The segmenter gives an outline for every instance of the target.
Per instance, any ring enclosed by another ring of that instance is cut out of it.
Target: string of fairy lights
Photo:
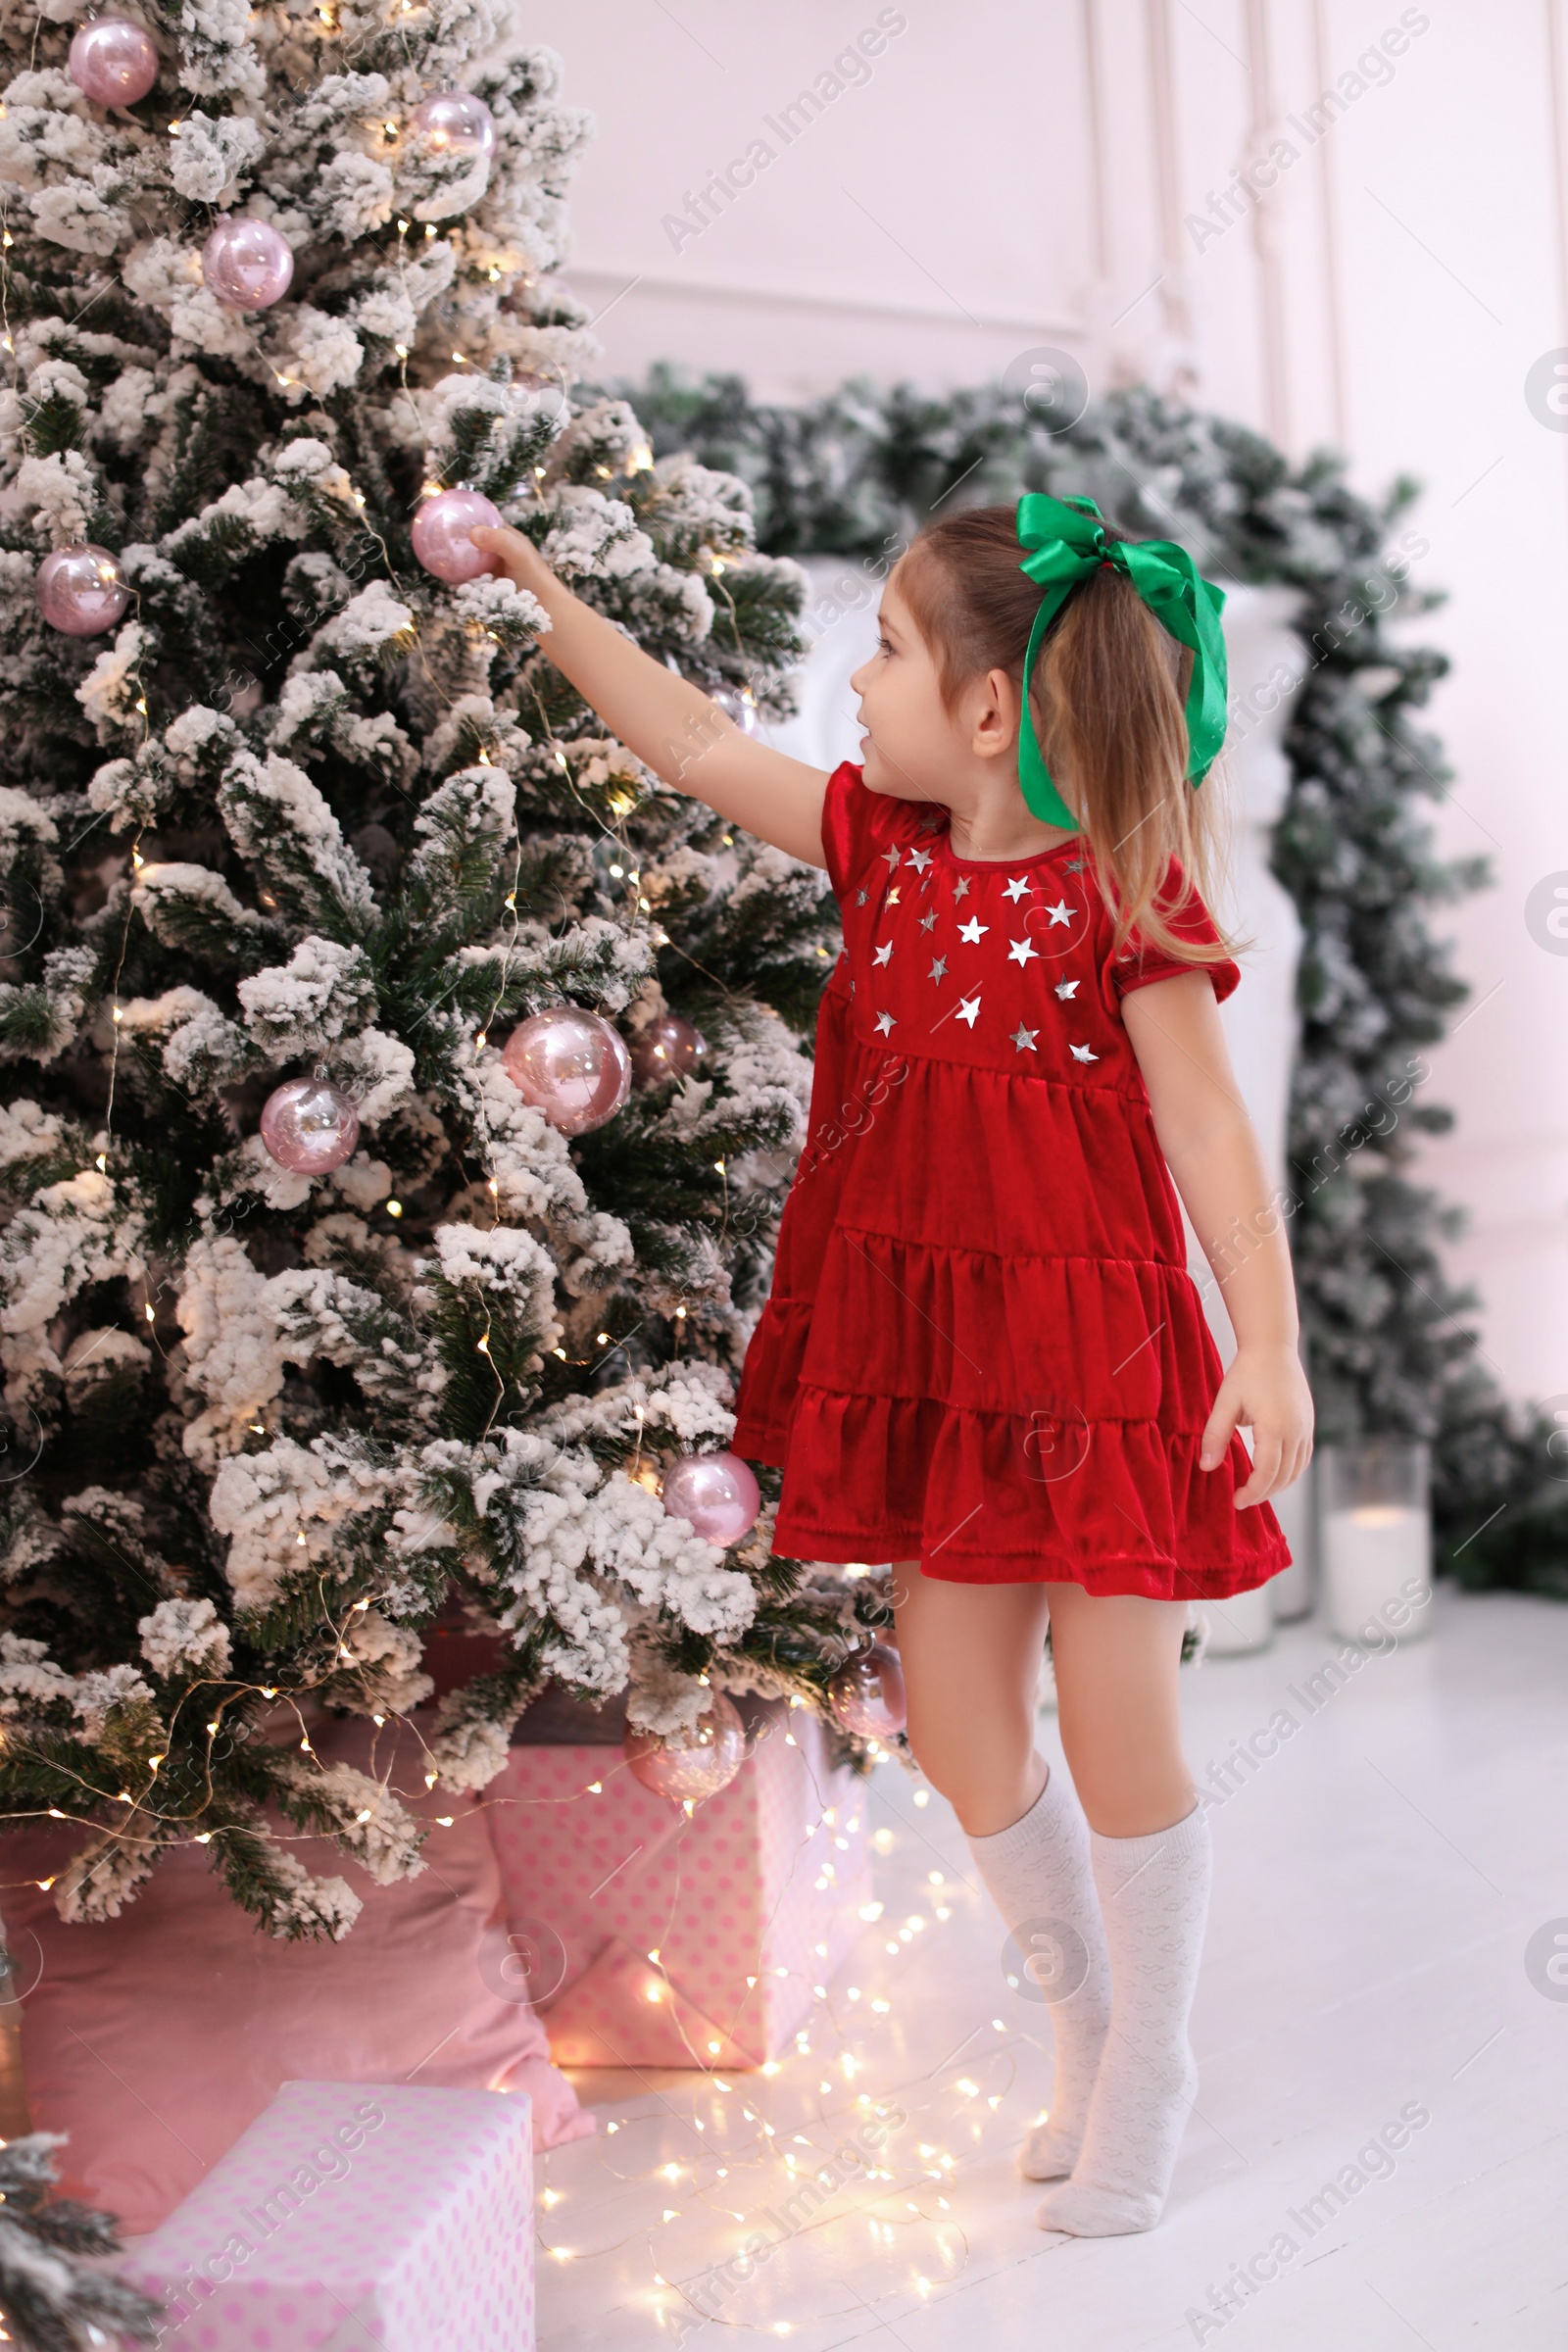
[[[605,2285],[617,2306],[640,2303],[660,2328],[681,2333],[693,2318],[787,2336],[841,2316],[844,2306],[823,2295],[818,2308],[770,2321],[744,2293],[762,2265],[751,2259],[759,2225],[770,2256],[787,2236],[834,2224],[864,2225],[877,2252],[896,2258],[901,2231],[920,2225],[934,2231],[935,2262],[915,2248],[898,2277],[890,2271],[883,2297],[913,2292],[922,2303],[959,2274],[968,2256],[968,2234],[954,2206],[959,2165],[994,2125],[1018,2077],[1012,2042],[1041,2051],[1033,2036],[991,2018],[992,2050],[1008,2067],[998,2088],[985,2087],[996,2064],[972,2050],[984,2023],[918,2082],[926,2109],[948,2097],[953,2112],[941,2123],[904,2114],[907,2082],[878,2096],[856,2082],[878,2062],[865,2039],[888,2036],[895,2022],[890,1981],[881,1992],[844,1985],[845,2016],[827,2012],[827,2033],[841,2036],[837,2053],[818,2045],[818,2028],[808,2023],[796,2031],[793,2050],[755,2066],[767,2086],[772,2115],[730,2080],[734,2065],[692,2051],[695,2106],[708,2092],[734,2099],[752,2136],[737,2147],[725,2137],[728,2115],[716,2099],[708,2118],[674,2105],[667,2088],[648,2083],[651,2111],[607,2119],[601,2167],[614,2182],[613,2220],[629,2187],[642,2187],[658,2202],[657,2217],[588,2243],[605,2207],[600,2175],[590,2173],[569,2190],[547,2179],[538,2195],[540,2250],[557,2265],[613,2266]],[[911,1910],[876,1955],[870,1947],[887,1906],[874,1898],[856,1907],[861,1930],[846,1961],[858,1972],[868,1962],[879,1974],[929,1939],[924,1931],[963,1918],[959,1896],[976,1890],[934,1866],[927,1871],[928,1911]],[[896,2110],[909,2128],[914,2149],[896,2169],[885,2161],[864,2161],[840,2180],[831,2177],[836,2151],[788,2127],[790,2118],[840,2133],[846,2124],[882,2120]],[[618,2169],[607,2141],[661,2125],[661,2116],[697,2137],[694,2159]],[[783,2176],[785,2223],[770,2200],[777,2191],[765,2182],[749,2213],[726,2201],[758,2170]],[[834,1806],[826,1804],[803,1840],[808,1848],[823,1826],[834,1828],[838,1847],[849,1847]],[[715,2221],[742,2224],[723,2253],[713,2253],[707,2230]],[[640,2297],[625,2266],[640,2245],[650,2266]],[[891,1855],[899,1834],[883,1826],[868,1840],[878,1857]],[[681,2223],[696,2224],[701,2233],[682,2277],[673,2254],[695,2243]],[[570,2240],[559,2233],[566,2209],[581,2207],[581,2220]],[[847,2045],[853,2019],[871,2020],[858,2049]],[[563,2149],[560,2158],[568,2171],[581,2174],[584,2160]],[[912,1792],[915,1808],[928,1806],[931,1791],[922,1786]],[[836,2279],[843,2258],[841,2234],[828,2277]],[[858,1811],[842,1824],[852,1838],[861,1825]],[[969,2148],[945,2144],[967,2128]],[[817,2003],[830,2000],[820,1981],[810,1987]],[[667,2199],[678,2182],[689,2182],[685,2198]],[[647,1957],[658,1968],[662,1954],[657,1945]],[[706,2145],[710,2125],[719,2145]]]
[[[314,1716],[306,1712],[360,1663],[352,1642],[354,1624],[388,1596],[376,1591],[346,1604],[324,1572],[315,1578],[325,1655],[311,1676],[293,1688],[226,1676],[199,1677],[183,1689],[169,1719],[166,1748],[145,1758],[145,1785],[98,1788],[87,1774],[67,1772],[79,1790],[76,1808],[51,1804],[36,1816],[97,1833],[108,1824],[121,1846],[152,1852],[182,1841],[209,1846],[223,1827],[194,1828],[216,1795],[215,1749],[236,1719],[245,1720],[258,1705],[291,1718],[298,1753],[326,1774],[312,1738]],[[608,854],[608,879],[624,884],[623,910],[629,930],[647,916],[656,945],[680,956],[728,999],[736,992],[673,940],[654,915],[627,821],[640,804],[636,790],[619,785],[604,799],[604,808],[581,788],[574,764],[574,743],[559,735],[536,685],[529,685],[546,749],[582,815],[598,833]],[[135,902],[132,889],[126,889],[109,996],[110,1026],[107,1097],[95,1165],[111,1182],[120,1060],[126,1009],[122,1000],[122,982],[131,943]],[[523,854],[518,843],[504,906],[495,988],[489,1015],[478,1024],[471,1043],[475,1058],[486,1050],[490,1032],[507,1000],[523,947],[517,903]],[[187,1715],[201,1717],[206,1762],[198,1787],[172,1808],[163,1793],[170,1747]],[[700,2051],[687,2038],[681,2008],[661,1958],[680,1896],[679,1853],[665,1936],[649,1950],[649,1966],[659,1971],[693,2063],[722,2095],[733,2095],[730,2083],[716,2071],[723,2045],[711,2041]],[[496,1225],[506,1220],[483,1087],[464,1088],[482,1177]],[[378,568],[396,592],[401,585],[389,548],[370,512],[368,494],[349,479],[343,497],[362,528],[375,545]],[[0,229],[0,338],[16,384],[17,361],[10,283],[11,231]],[[143,751],[153,730],[138,640],[136,658],[126,668],[126,697],[133,705],[135,750]],[[744,655],[738,611],[724,579],[725,559],[707,550],[703,571],[727,621],[738,652]],[[416,618],[409,628],[407,651],[419,664],[430,691],[449,713],[454,702],[431,663]],[[629,1476],[656,1490],[659,1478],[652,1462],[645,1464],[646,1408],[637,1400]],[[583,1796],[614,1802],[613,1781],[627,1769],[623,1760],[569,1798],[513,1798],[508,1803],[573,1802]],[[769,2058],[759,2069],[765,2080],[792,2073],[811,2062],[814,2045],[804,2028],[787,2062]],[[144,1315],[155,1345],[163,1354],[156,1299],[168,1283],[154,1283],[154,1269],[143,1266]],[[370,1773],[385,1793],[392,1795],[392,1763],[379,1778],[376,1751],[389,1719],[386,1711],[371,1713]],[[422,1727],[410,1717],[395,1718],[395,1735],[411,1731],[424,1759],[424,1789],[433,1791],[437,1779]],[[825,1826],[845,1851],[851,1842],[837,1828],[837,1807],[820,1802],[818,1817],[807,1834],[807,1843]],[[145,821],[135,824],[128,859],[132,883],[148,870],[142,847],[149,831]],[[288,371],[268,360],[254,337],[258,368],[270,373],[283,393],[300,389]],[[395,251],[405,292],[412,220],[399,217]],[[731,1207],[729,1169],[722,1157],[713,1163],[721,1179],[722,1206],[719,1245],[728,1231]],[[754,1990],[765,1971],[768,1928],[763,1927],[747,1977],[748,1988]],[[642,443],[627,456],[623,470],[631,477],[653,468],[653,451]],[[776,2129],[742,2096],[741,2113],[757,2127],[764,2147],[777,2135]],[[401,390],[412,400],[408,343],[393,346]],[[536,464],[521,486],[537,502],[544,500],[548,467]],[[477,763],[487,767],[501,760],[502,740],[494,733],[478,747]],[[487,1435],[506,1399],[506,1384],[492,1360],[497,1392],[483,1433]],[[670,1317],[672,1343],[677,1353],[689,1309],[681,1300]],[[339,26],[332,9],[318,9],[323,40],[335,36]],[[259,1407],[248,1423],[255,1435],[270,1436],[265,1407]],[[554,1351],[562,1361],[584,1365],[604,1360],[597,1352],[577,1359],[559,1347]],[[943,2150],[930,2174],[942,2181],[955,2160]],[[489,1317],[474,1342],[476,1353],[489,1358]],[[564,2192],[547,2186],[540,2201],[547,2212],[563,2200]],[[891,2003],[877,1996],[866,2004],[870,2015],[887,2018]],[[546,2249],[557,2262],[570,2261],[574,2249],[558,2243]],[[312,1543],[303,1522],[296,1530],[295,1546],[309,1555]],[[433,1828],[453,1829],[458,1816],[448,1813],[428,1817]],[[305,1844],[313,1833],[279,1834],[280,1844]],[[395,1222],[404,1215],[404,1203],[389,1197],[385,1213]],[[489,282],[500,282],[504,271],[499,258],[486,266]],[[450,359],[459,367],[472,367],[472,356],[454,347]],[[372,1807],[359,1808],[351,1827],[362,1827],[372,1819]],[[846,2052],[842,2063],[847,2081],[853,2082],[858,2062]],[[683,2210],[672,2206],[663,2212],[662,2227],[678,2223]],[[679,1805],[690,1823],[697,1799],[666,1799]],[[794,2172],[799,2162],[792,2147],[783,2153],[786,2172]],[[595,1350],[612,1347],[612,1333],[599,1331]],[[861,2089],[855,2097],[858,2111],[871,2105],[870,2093]],[[56,1872],[34,1882],[45,1892],[56,1885]],[[866,2178],[892,2181],[892,2173],[873,2167]],[[666,2291],[662,2274],[653,2271],[655,2293]],[[886,1753],[874,1740],[868,1746],[873,1763]],[[905,1942],[913,1939],[916,1929],[908,1923],[899,1932]],[[422,242],[431,244],[439,232],[427,221]],[[813,1999],[825,1999],[825,1986],[812,1984]],[[749,684],[742,699],[755,709],[755,695]],[[804,1696],[791,1695],[791,1708],[807,1707]],[[728,2180],[732,2167],[719,2166],[715,2179]],[[567,414],[567,388],[563,375],[563,417]],[[858,2003],[860,1989],[851,1986],[846,1998]],[[787,1745],[799,1746],[793,1733],[783,1733]],[[819,1942],[815,1957],[827,1959],[827,1947]],[[611,468],[599,466],[600,477],[611,480]],[[858,1828],[858,1817],[848,1825],[851,1838]],[[612,2120],[606,2130],[614,2134],[621,2127]],[[862,1908],[862,1921],[881,1906]],[[724,847],[733,847],[733,834],[724,833]],[[667,2179],[680,2168],[664,2167]],[[890,1941],[890,1954],[903,1947]],[[797,2133],[796,2145],[809,2145]]]

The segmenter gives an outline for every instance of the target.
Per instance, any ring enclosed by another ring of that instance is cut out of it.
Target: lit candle
[[[1369,1503],[1327,1510],[1322,1522],[1322,1554],[1325,1597],[1331,1631],[1342,1639],[1381,1646],[1385,1641],[1416,1639],[1430,1627],[1431,1530],[1429,1509],[1409,1504]]]

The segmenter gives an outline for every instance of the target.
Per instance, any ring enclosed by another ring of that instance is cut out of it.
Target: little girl
[[[863,760],[825,774],[760,744],[560,584],[525,536],[501,527],[473,537],[551,615],[544,650],[616,735],[656,772],[770,843],[830,874],[846,941],[819,1006],[809,1134],[781,1221],[771,1295],[749,1344],[737,1403],[736,1451],[783,1469],[774,1544],[781,1557],[891,1562],[910,1746],[927,1779],[952,1801],[976,1864],[1054,2018],[1052,2104],[1018,2155],[1024,2177],[1056,2182],[1037,2207],[1041,2227],[1087,2236],[1148,2230],[1160,2218],[1197,2076],[1187,2031],[1211,1882],[1209,1827],[1181,1751],[1176,1684],[1188,1602],[1255,1589],[1290,1560],[1267,1496],[1298,1478],[1310,1456],[1311,1403],[1298,1362],[1293,1278],[1260,1152],[1232,1076],[1216,1007],[1240,978],[1191,878],[1205,874],[1203,772],[1225,726],[1220,597],[1171,543],[1128,541],[1084,501],[1033,496],[927,524],[887,582],[876,652],[857,674]],[[1239,1348],[1224,1376],[1186,1264],[1178,1192],[1222,1282]],[[1049,1617],[1069,1788],[1035,1750],[1036,1694]]]

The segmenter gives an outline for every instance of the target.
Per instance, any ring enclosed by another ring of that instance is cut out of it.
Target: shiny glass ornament
[[[662,1496],[666,1514],[688,1520],[698,1535],[726,1547],[751,1531],[760,1512],[760,1496],[757,1479],[746,1461],[726,1450],[682,1456],[663,1475]]]
[[[357,1146],[361,1124],[353,1102],[343,1091],[325,1079],[311,1077],[288,1081],[270,1096],[261,1114],[261,1135],[269,1154],[281,1166],[293,1172],[314,1176],[327,1173],[349,1160]]]
[[[147,94],[157,80],[160,62],[158,49],[144,25],[122,18],[108,16],[93,18],[74,34],[67,60],[70,78],[94,103],[104,106],[131,106]]]
[[[896,1649],[876,1641],[851,1658],[831,1678],[827,1687],[830,1706],[834,1719],[844,1731],[862,1738],[889,1739],[905,1729],[906,1722],[906,1691],[902,1664]]]
[[[247,313],[273,306],[287,292],[293,277],[294,255],[286,239],[270,222],[246,216],[222,216],[202,248],[203,282],[224,305]]]
[[[697,1802],[719,1791],[733,1780],[747,1757],[745,1726],[731,1699],[716,1690],[708,1709],[689,1731],[661,1735],[628,1728],[622,1747],[632,1776],[656,1794],[677,1800]]]
[[[620,1109],[631,1088],[631,1060],[624,1042],[610,1022],[575,1006],[565,1005],[534,1013],[510,1034],[502,1053],[507,1072],[523,1097],[563,1133],[577,1134],[599,1127]]]
[[[668,1014],[642,1033],[630,1048],[635,1081],[640,1088],[671,1075],[683,1075],[699,1064],[707,1051],[707,1043],[699,1029],[678,1015]]]
[[[422,137],[434,154],[466,160],[489,156],[495,148],[496,128],[493,114],[481,99],[466,91],[448,90],[431,95],[416,106],[410,116],[410,130]]]
[[[461,487],[438,491],[423,501],[416,513],[412,528],[414,552],[420,564],[434,576],[450,584],[459,584],[490,572],[493,559],[474,545],[470,534],[476,525],[499,526],[503,517],[491,501],[473,490]]]
[[[90,636],[113,626],[125,611],[131,593],[122,580],[118,557],[101,547],[87,543],[55,551],[44,558],[35,576],[35,602],[42,618],[55,629],[70,636]]]

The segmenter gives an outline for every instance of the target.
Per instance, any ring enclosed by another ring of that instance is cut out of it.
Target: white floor
[[[1366,1664],[1316,1710],[1304,1680],[1340,1647],[1317,1622],[1282,1629],[1269,1651],[1186,1671],[1187,1752],[1198,1779],[1286,1707],[1300,1727],[1212,1813],[1217,1881],[1193,2034],[1202,2079],[1160,2228],[1143,2236],[1082,2242],[1040,2231],[1011,2156],[1050,2089],[1050,2012],[1010,1991],[1000,1965],[1001,1924],[975,1878],[951,1808],[893,1764],[868,1785],[884,1914],[826,1991],[808,2056],[789,2056],[774,2075],[575,2075],[601,2120],[597,2136],[538,2160],[540,2352],[779,2343],[807,2352],[854,2343],[927,2352],[1094,2352],[1223,2342],[1224,2352],[1560,2352],[1568,2340],[1568,2000],[1526,1947],[1554,1919],[1568,1944],[1568,1605],[1440,1590],[1433,1637]],[[859,2094],[897,2102],[908,2118],[879,2158],[890,2178],[852,2176],[793,2232],[779,2217],[792,2181],[823,2166],[860,2119]],[[1357,2153],[1407,2105],[1429,2114],[1396,2157],[1354,2168]],[[776,2242],[748,2281],[700,2284],[756,2231]],[[1304,2208],[1346,2166],[1373,2177],[1347,2198]],[[1247,2263],[1259,2280],[1223,2315],[1209,2299]],[[1268,2257],[1282,2232],[1297,2249],[1283,2268]],[[1060,1755],[1050,1715],[1042,1718],[1042,1752]]]

